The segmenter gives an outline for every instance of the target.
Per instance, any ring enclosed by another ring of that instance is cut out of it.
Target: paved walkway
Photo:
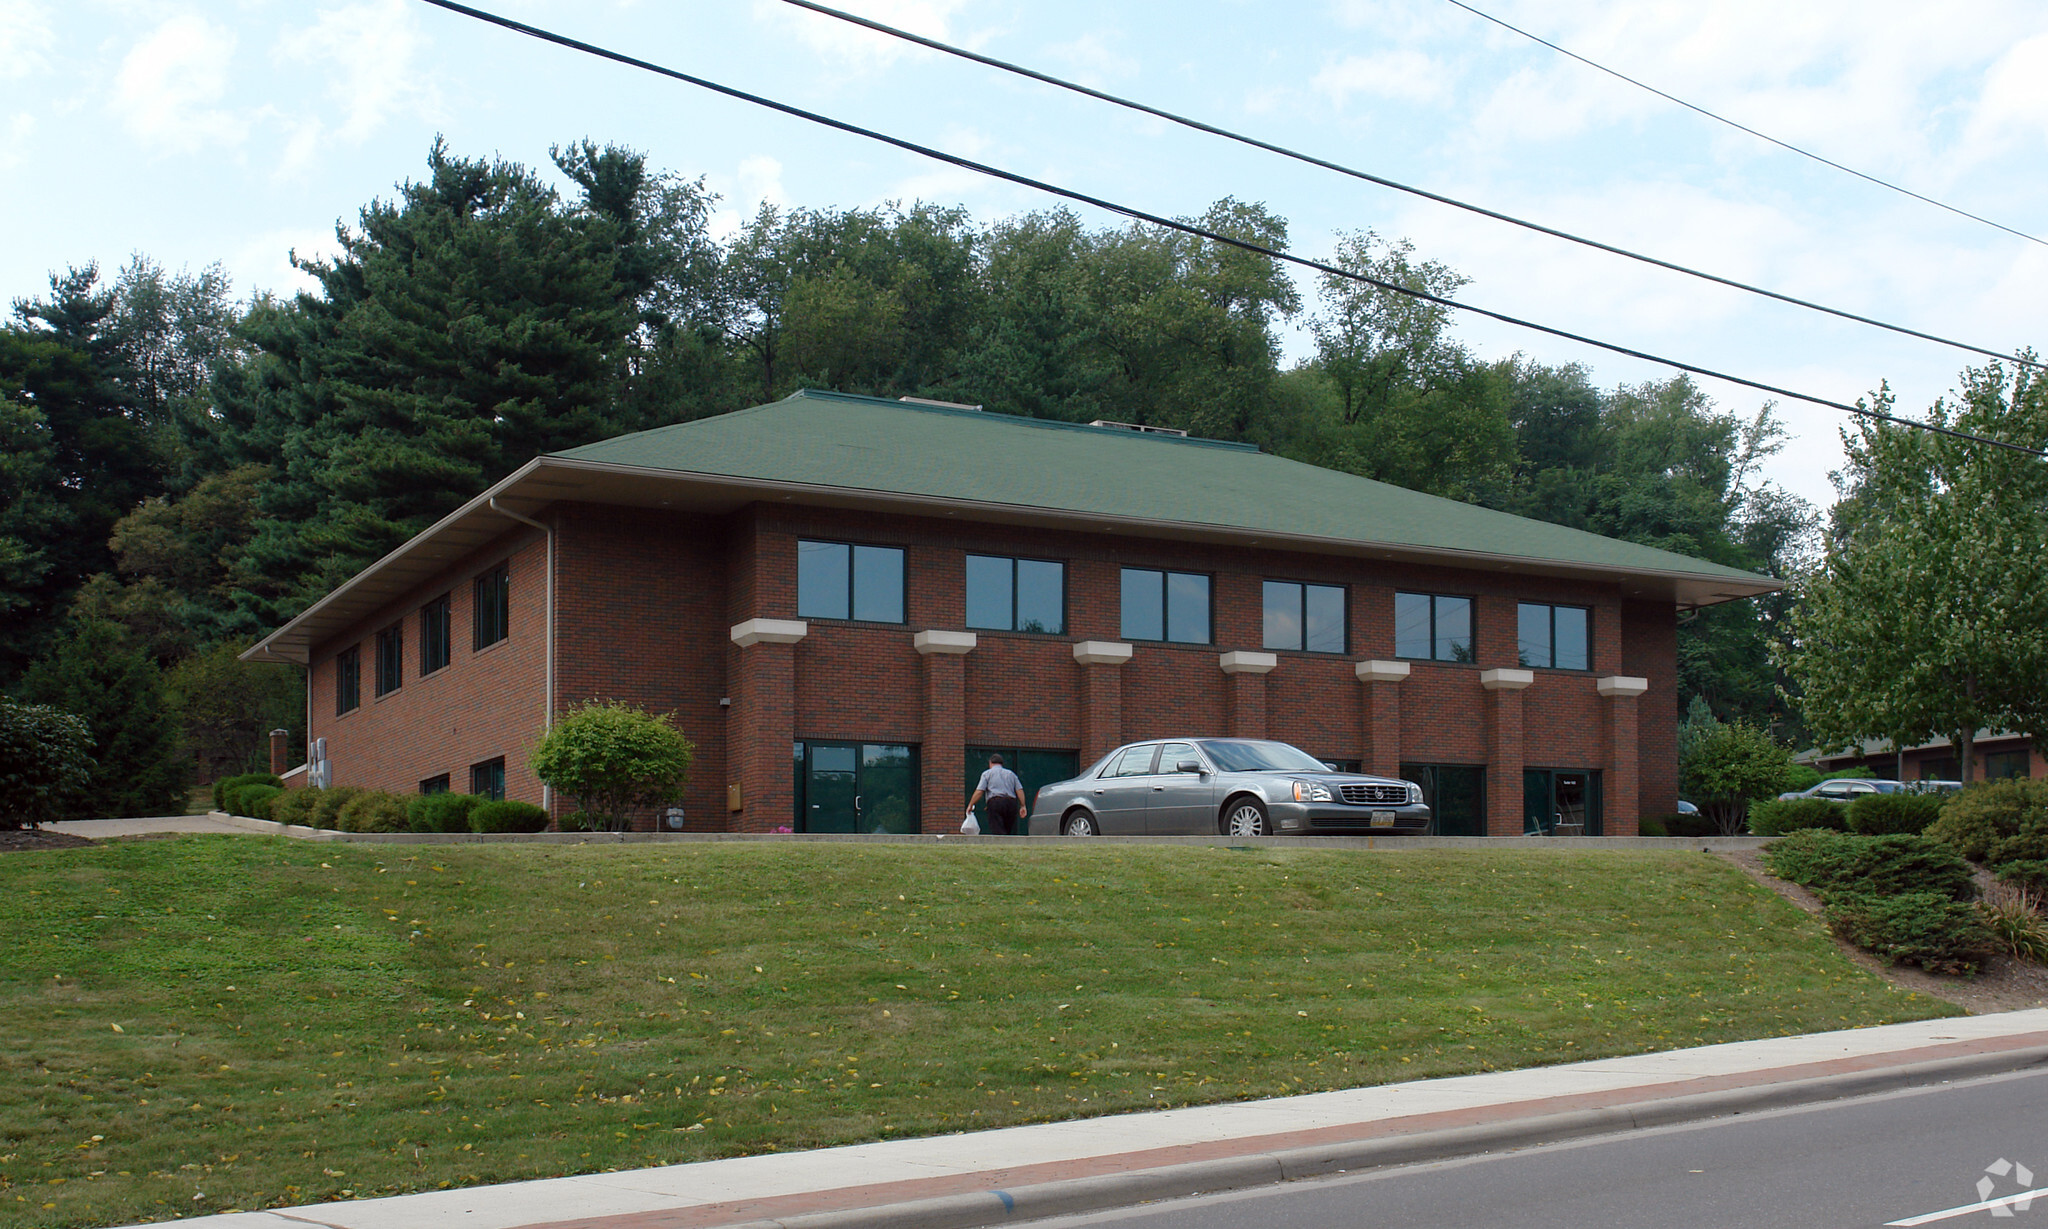
[[[94,839],[101,839],[163,833],[247,834],[250,830],[246,825],[252,821],[233,819],[216,812],[200,815],[81,820],[56,822],[43,825],[47,830]]]
[[[1000,1224],[1328,1173],[1513,1147],[1924,1084],[2048,1063],[2048,1008],[1775,1039],[1336,1092],[672,1166],[181,1221],[205,1229],[395,1229],[447,1225],[476,1229],[769,1229],[935,1229]]]

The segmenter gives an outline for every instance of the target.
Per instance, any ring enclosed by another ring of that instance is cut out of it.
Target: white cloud
[[[1352,55],[1328,65],[1314,77],[1314,89],[1341,107],[1357,94],[1417,103],[1434,102],[1446,96],[1449,88],[1448,69],[1432,57],[1412,49],[1400,49],[1364,55]]]
[[[24,165],[27,160],[27,145],[37,125],[34,115],[24,112],[15,114],[7,121],[4,138],[0,138],[0,170],[13,170]]]
[[[820,56],[836,61],[843,68],[860,72],[873,72],[889,67],[906,54],[934,55],[896,38],[772,0],[754,0],[755,16],[787,33]],[[965,5],[965,0],[841,0],[834,7],[880,23],[940,41],[960,42],[949,34],[953,17]]]
[[[308,65],[328,75],[326,93],[337,109],[331,129],[335,137],[357,145],[372,136],[390,116],[406,110],[437,111],[438,97],[431,80],[418,66],[419,53],[426,41],[417,20],[417,7],[402,0],[370,0],[364,3],[322,10],[313,25],[281,35],[277,47],[286,60]]]
[[[1113,50],[1104,32],[1091,32],[1071,41],[1050,47],[1049,52],[1056,59],[1064,63],[1080,82],[1099,89],[1111,82],[1136,76],[1141,66],[1137,60]]]
[[[56,42],[48,7],[38,0],[0,0],[0,80],[19,80],[43,72],[49,67],[47,54]]]
[[[108,104],[131,134],[160,154],[193,152],[209,145],[238,143],[247,132],[246,118],[215,106],[227,89],[229,64],[237,44],[233,32],[196,14],[181,14],[162,23],[123,57]]]
[[[785,207],[788,202],[782,180],[783,166],[777,159],[766,155],[752,155],[743,159],[732,174],[713,173],[707,176],[707,186],[720,197],[721,207],[714,210],[708,222],[714,238],[725,240],[742,230],[756,215],[763,204]]]
[[[322,229],[277,229],[249,236],[240,248],[225,263],[236,272],[245,292],[251,296],[262,290],[286,297],[300,291],[317,292],[318,282],[292,265],[290,257],[295,253],[301,259],[330,258],[340,254],[341,249],[332,228]]]

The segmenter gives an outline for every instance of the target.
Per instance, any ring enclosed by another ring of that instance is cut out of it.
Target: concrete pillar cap
[[[742,648],[761,643],[778,644],[796,643],[807,636],[807,623],[803,621],[756,618],[734,625],[731,629],[731,640]]]
[[[1403,661],[1369,660],[1356,663],[1354,669],[1357,679],[1362,682],[1375,683],[1398,683],[1408,678],[1412,672],[1410,663]]]
[[[1261,674],[1269,673],[1277,667],[1277,656],[1271,653],[1239,650],[1225,653],[1218,658],[1221,670],[1227,674],[1238,674],[1242,673]]]
[[[969,632],[933,629],[919,632],[914,636],[914,647],[920,655],[942,654],[959,655],[972,651],[978,643],[976,634]]]
[[[1532,685],[1535,677],[1532,671],[1524,669],[1496,668],[1482,671],[1480,681],[1483,688],[1493,691],[1519,691]]]
[[[1084,665],[1122,665],[1129,660],[1133,652],[1132,646],[1125,643],[1092,640],[1074,643],[1073,654],[1076,661]]]
[[[1649,685],[1647,678],[1615,675],[1601,678],[1595,683],[1599,695],[1611,697],[1639,696],[1647,692]]]

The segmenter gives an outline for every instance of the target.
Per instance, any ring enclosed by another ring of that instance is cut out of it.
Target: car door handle
[[[1093,790],[1094,794],[1099,796],[1107,792],[1102,788],[1097,788]]]
[[[1162,785],[1156,785],[1151,788],[1156,792],[1163,792],[1165,787]]]

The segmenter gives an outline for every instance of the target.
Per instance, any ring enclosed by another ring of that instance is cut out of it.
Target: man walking
[[[969,813],[986,796],[988,804],[984,831],[997,835],[1014,835],[1025,815],[1024,789],[1018,776],[1006,767],[1001,754],[991,754],[988,768],[981,776],[966,806]]]

